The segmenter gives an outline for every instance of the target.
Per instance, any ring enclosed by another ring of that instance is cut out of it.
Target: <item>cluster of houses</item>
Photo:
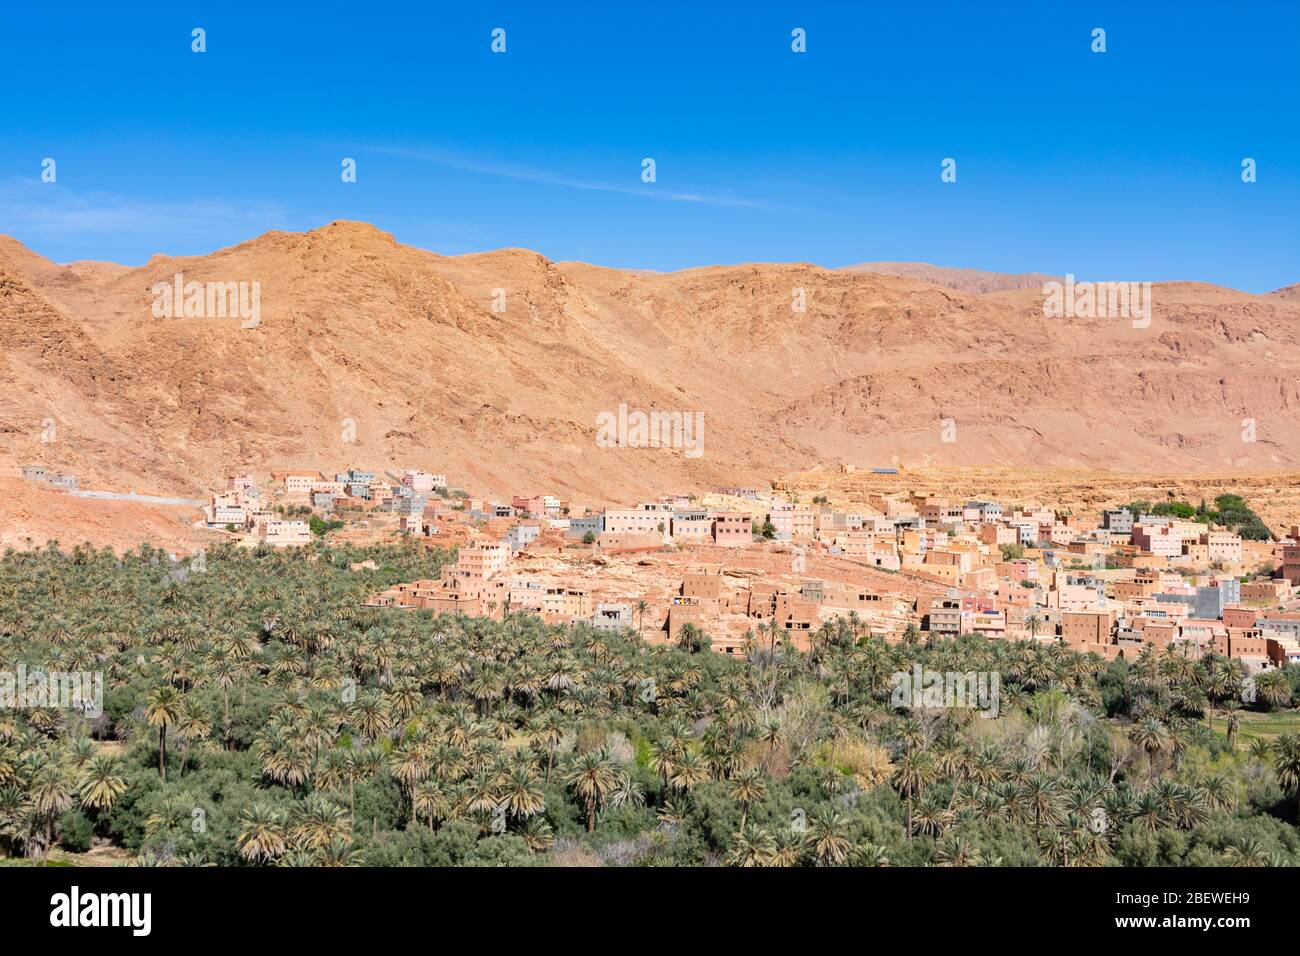
[[[208,526],[239,530],[274,546],[306,543],[312,532],[300,515],[385,517],[391,530],[457,547],[457,560],[433,579],[403,583],[371,596],[365,605],[499,618],[510,612],[532,612],[553,623],[588,622],[599,628],[636,628],[649,641],[677,641],[688,624],[705,633],[715,652],[742,653],[746,634],[759,623],[778,626],[798,647],[806,647],[822,623],[853,613],[854,627],[892,641],[912,632],[942,636],[972,633],[998,639],[1056,641],[1112,659],[1170,645],[1192,656],[1214,651],[1239,659],[1252,671],[1300,660],[1300,615],[1284,611],[1300,581],[1300,527],[1283,542],[1249,541],[1207,523],[1116,509],[1092,515],[1063,514],[1039,503],[1007,505],[991,500],[956,501],[931,495],[875,494],[848,508],[737,485],[704,495],[672,494],[635,504],[574,513],[568,502],[549,494],[514,495],[507,503],[449,490],[445,475],[413,469],[386,474],[352,468],[331,478],[309,471],[275,472],[266,497],[247,474],[232,475],[204,512]],[[646,566],[655,554],[687,556],[648,573],[654,585],[606,584],[608,562],[621,555]],[[576,553],[603,559],[578,573],[569,560]]]
[[[1173,650],[1193,658],[1212,652],[1239,659],[1251,672],[1300,661],[1300,616],[1281,611],[1300,579],[1300,528],[1294,528],[1285,542],[1245,541],[1236,534],[1195,521],[1115,509],[1092,515],[1058,517],[1051,509],[1029,506],[1006,512],[996,502],[974,501],[956,505],[941,499],[924,498],[906,502],[925,520],[920,528],[899,532],[901,570],[949,585],[946,593],[930,600],[922,627],[940,637],[971,633],[999,638],[1060,640],[1079,651],[1096,653],[1108,659],[1135,657],[1145,647]],[[1272,569],[1272,576],[1259,577],[1259,568]]]
[[[265,494],[249,473],[231,473],[222,492],[211,494],[208,506],[204,507],[204,523],[211,528],[251,534],[259,541],[275,546],[303,545],[311,540],[310,524],[295,515],[309,512],[327,516],[374,513],[391,515],[395,529],[406,534],[428,535],[436,529],[426,521],[431,496],[446,489],[446,477],[415,469],[405,470],[400,476],[350,468],[331,479],[314,470],[272,472],[270,486]]]

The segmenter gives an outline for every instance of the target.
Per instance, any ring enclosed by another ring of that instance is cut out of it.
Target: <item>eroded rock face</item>
[[[1235,475],[1300,467],[1300,298],[1285,291],[1259,297],[1205,284],[1167,283],[1153,286],[1153,321],[1144,329],[1122,319],[1046,319],[1036,276],[970,285],[922,270],[912,278],[799,264],[754,264],[655,274],[552,261],[523,249],[447,258],[407,246],[365,223],[337,223],[308,233],[275,232],[202,257],[155,257],[139,269],[92,263],[57,266],[11,240],[0,241],[0,455],[73,471],[88,485],[194,496],[232,469],[425,465],[482,494],[546,488],[579,504],[623,500],[653,491],[753,482],[835,461],[882,465],[1105,469],[1178,475]],[[647,412],[704,413],[703,453],[693,458],[678,448],[597,447],[596,417],[622,405]],[[157,318],[152,289],[179,274],[196,283],[259,282],[260,316],[255,328],[230,317]],[[43,420],[58,422],[58,442],[41,442]]]

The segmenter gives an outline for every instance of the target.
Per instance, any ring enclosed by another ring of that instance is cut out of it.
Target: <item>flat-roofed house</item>
[[[543,598],[542,609],[543,617],[549,622],[566,622],[574,620],[592,618],[592,609],[590,592],[584,588],[561,586],[547,587]]]
[[[717,512],[714,516],[714,544],[719,547],[749,547],[753,542],[751,518],[749,514],[734,512]]]
[[[260,537],[267,544],[278,547],[305,544],[311,542],[311,533],[309,525],[305,522],[298,520],[270,519],[260,526]]]
[[[1239,535],[1224,531],[1212,531],[1200,536],[1200,544],[1207,546],[1207,560],[1212,563],[1217,562],[1225,564],[1240,564],[1242,559],[1242,540]]]
[[[767,520],[774,526],[776,537],[781,540],[788,540],[792,538],[810,538],[814,536],[816,519],[814,511],[811,506],[784,501],[775,501],[770,505]]]
[[[607,509],[604,515],[604,533],[619,535],[658,535],[667,530],[672,518],[671,512],[633,508]]]
[[[223,527],[227,525],[244,526],[248,518],[247,510],[236,493],[224,495],[211,494],[209,505],[204,508],[205,522],[209,527]]]
[[[479,542],[459,550],[456,565],[464,572],[464,576],[484,580],[505,569],[509,562],[509,549],[507,544],[496,542]]]
[[[1111,610],[1078,610],[1064,612],[1061,616],[1061,636],[1066,644],[1076,649],[1082,649],[1089,646],[1110,644],[1117,614]]]
[[[1132,543],[1145,552],[1155,555],[1168,558],[1182,554],[1182,538],[1169,525],[1135,524],[1132,533]]]
[[[418,469],[405,469],[402,474],[401,479],[402,484],[414,491],[427,494],[432,492],[436,489],[446,489],[446,475],[437,475]]]
[[[598,603],[592,618],[592,624],[596,629],[614,631],[631,628],[633,618],[631,605],[623,603]]]
[[[706,512],[700,511],[691,511],[687,512],[674,512],[671,519],[670,533],[675,541],[681,544],[704,544],[711,543],[713,531],[713,522]]]
[[[295,500],[305,501],[309,500],[313,484],[321,480],[321,475],[314,471],[293,471],[281,473],[275,473],[274,477],[282,481],[285,494]]]

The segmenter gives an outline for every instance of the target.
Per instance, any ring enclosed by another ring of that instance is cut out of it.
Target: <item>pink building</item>
[[[606,509],[605,514],[604,532],[610,534],[623,534],[661,535],[668,530],[672,519],[671,512],[660,510],[652,510],[641,508],[631,509]]]
[[[1242,539],[1237,535],[1230,532],[1210,532],[1200,536],[1200,544],[1206,546],[1208,551],[1207,558],[1209,562],[1220,562],[1226,564],[1240,564],[1242,559]]]
[[[752,544],[753,540],[751,518],[749,514],[730,512],[719,512],[714,515],[714,544],[720,547],[746,547]]]
[[[796,504],[789,502],[773,502],[767,517],[780,536],[813,538],[815,531],[815,515],[811,506]]]
[[[705,544],[711,541],[713,530],[713,521],[706,517],[680,517],[674,516],[671,520],[671,535],[678,543],[693,544]]]
[[[515,511],[530,517],[542,517],[546,515],[546,496],[540,495],[533,496],[513,496],[511,504]]]
[[[402,476],[402,484],[417,492],[428,493],[438,489],[445,489],[447,484],[445,475],[434,474],[415,469],[405,469]]]
[[[1132,543],[1141,549],[1154,555],[1168,558],[1182,555],[1182,538],[1168,526],[1136,524],[1132,531]]]

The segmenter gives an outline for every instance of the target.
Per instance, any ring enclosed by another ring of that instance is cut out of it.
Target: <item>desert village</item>
[[[339,540],[374,541],[398,534],[457,552],[438,579],[405,582],[370,596],[365,605],[499,618],[511,612],[532,612],[552,623],[588,622],[598,628],[637,630],[647,642],[691,642],[719,653],[745,654],[750,641],[788,638],[797,649],[809,649],[823,626],[841,617],[856,635],[895,641],[974,634],[993,639],[1055,641],[1110,659],[1135,657],[1145,645],[1196,656],[1211,651],[1240,660],[1250,672],[1300,661],[1300,620],[1295,589],[1300,583],[1300,527],[1281,541],[1250,540],[1206,522],[1119,509],[1081,515],[1060,513],[1047,504],[947,499],[924,495],[872,494],[860,505],[834,508],[822,495],[809,502],[751,487],[725,487],[704,495],[670,494],[629,506],[573,513],[568,503],[550,494],[515,495],[506,503],[450,488],[446,475],[411,468],[394,474],[352,468],[331,478],[307,470],[229,475],[222,490],[211,494],[198,524],[249,546],[299,547],[327,532]],[[3,475],[74,492],[78,479],[36,466],[5,466]]]

